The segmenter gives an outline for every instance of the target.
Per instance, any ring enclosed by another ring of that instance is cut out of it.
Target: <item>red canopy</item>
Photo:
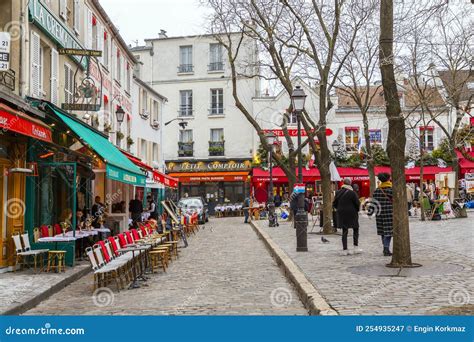
[[[456,151],[459,161],[460,172],[463,176],[466,173],[474,173],[474,162],[465,158],[464,157],[459,151]],[[469,155],[474,158],[474,152],[472,151],[467,153],[469,154]]]
[[[362,181],[369,180],[368,169],[347,167],[337,167],[339,174],[342,178],[348,177],[356,181]],[[452,167],[442,168],[435,166],[425,166],[423,171],[425,180],[434,180],[436,174],[446,172],[452,172]],[[303,179],[306,183],[320,180],[320,174],[318,168],[311,168],[309,169],[303,168]],[[253,182],[258,183],[269,182],[269,172],[260,168],[253,168]],[[288,179],[281,168],[273,168],[273,183],[287,183]],[[415,168],[406,169],[406,180],[410,181],[420,180],[420,167],[413,167]],[[390,167],[386,166],[380,166],[375,168],[375,174],[384,173],[391,173]]]

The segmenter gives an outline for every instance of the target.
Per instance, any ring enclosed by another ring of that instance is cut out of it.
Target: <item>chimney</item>
[[[167,33],[167,31],[166,31],[162,29],[161,29],[159,34],[159,38],[161,39],[168,38]]]

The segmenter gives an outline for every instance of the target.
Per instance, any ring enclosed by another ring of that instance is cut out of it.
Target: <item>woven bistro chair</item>
[[[12,237],[14,241],[16,253],[16,261],[14,270],[15,272],[19,263],[21,269],[23,265],[28,267],[27,260],[28,256],[33,256],[34,268],[35,274],[37,271],[37,266],[38,256],[40,256],[41,263],[40,264],[43,268],[43,255],[49,251],[46,249],[35,250],[31,250],[30,242],[29,241],[29,237],[27,233],[20,235],[13,235]],[[23,247],[21,241],[21,240],[23,240]]]

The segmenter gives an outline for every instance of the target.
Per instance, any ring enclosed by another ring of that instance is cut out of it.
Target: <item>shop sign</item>
[[[43,4],[38,0],[29,0],[29,12],[31,21],[43,31],[62,48],[81,50],[84,50],[80,42],[70,31],[67,27],[63,25],[59,19]],[[78,62],[85,70],[87,67],[87,59],[76,56],[71,57]]]
[[[293,192],[297,194],[305,193],[306,189],[305,184],[298,184],[300,183],[294,185],[294,187]]]
[[[107,178],[121,182],[138,186],[145,186],[146,184],[146,179],[145,175],[137,175],[126,171],[109,164],[108,163],[106,168]]]
[[[6,111],[0,110],[0,132],[12,131],[18,133],[34,138],[48,142],[52,142],[52,136],[51,131],[47,128],[36,124],[32,122],[22,118],[20,116],[12,114]]]
[[[0,32],[0,71],[8,71],[10,67],[9,65],[10,59],[10,44],[11,38],[9,33],[7,32]]]
[[[96,50],[75,49],[65,48],[60,48],[58,51],[60,55],[65,55],[82,56],[97,57],[101,57],[102,55],[102,51]]]
[[[282,129],[268,129],[263,131],[264,134],[272,133],[276,135],[278,137],[285,137],[284,133]],[[296,129],[287,129],[288,133],[290,137],[297,137],[298,135],[298,130]],[[326,131],[326,136],[330,136],[334,133],[331,129],[327,128]],[[303,129],[301,129],[301,134],[302,138],[307,136],[307,132]],[[312,132],[314,131],[313,129]]]
[[[171,162],[167,163],[167,170],[170,172],[198,172],[221,171],[249,171],[253,165],[249,159],[244,161],[213,161],[190,162]]]

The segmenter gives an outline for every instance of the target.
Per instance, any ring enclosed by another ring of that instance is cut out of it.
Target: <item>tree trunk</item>
[[[425,221],[426,217],[423,206],[424,194],[423,188],[424,184],[424,157],[423,150],[420,143],[420,188],[419,199],[421,210],[421,221]]]
[[[376,188],[375,167],[375,161],[372,154],[372,150],[370,140],[369,126],[368,122],[367,113],[363,113],[364,136],[365,142],[366,153],[368,158],[367,161],[367,166],[369,177],[370,195],[371,197]]]
[[[393,186],[393,254],[390,266],[394,266],[399,267],[412,265],[410,245],[409,224],[407,206],[406,181],[405,174],[405,147],[406,143],[405,128],[405,122],[401,115],[401,111],[394,71],[393,40],[393,0],[381,0],[380,15],[380,49],[379,53],[380,67],[385,100],[386,104],[386,114],[389,124],[388,143],[387,148],[391,166]]]
[[[451,151],[452,165],[453,171],[455,174],[455,183],[454,194],[454,198],[459,198],[459,175],[460,171],[459,164],[459,159],[456,152],[456,147],[454,143],[454,146],[451,146]]]

